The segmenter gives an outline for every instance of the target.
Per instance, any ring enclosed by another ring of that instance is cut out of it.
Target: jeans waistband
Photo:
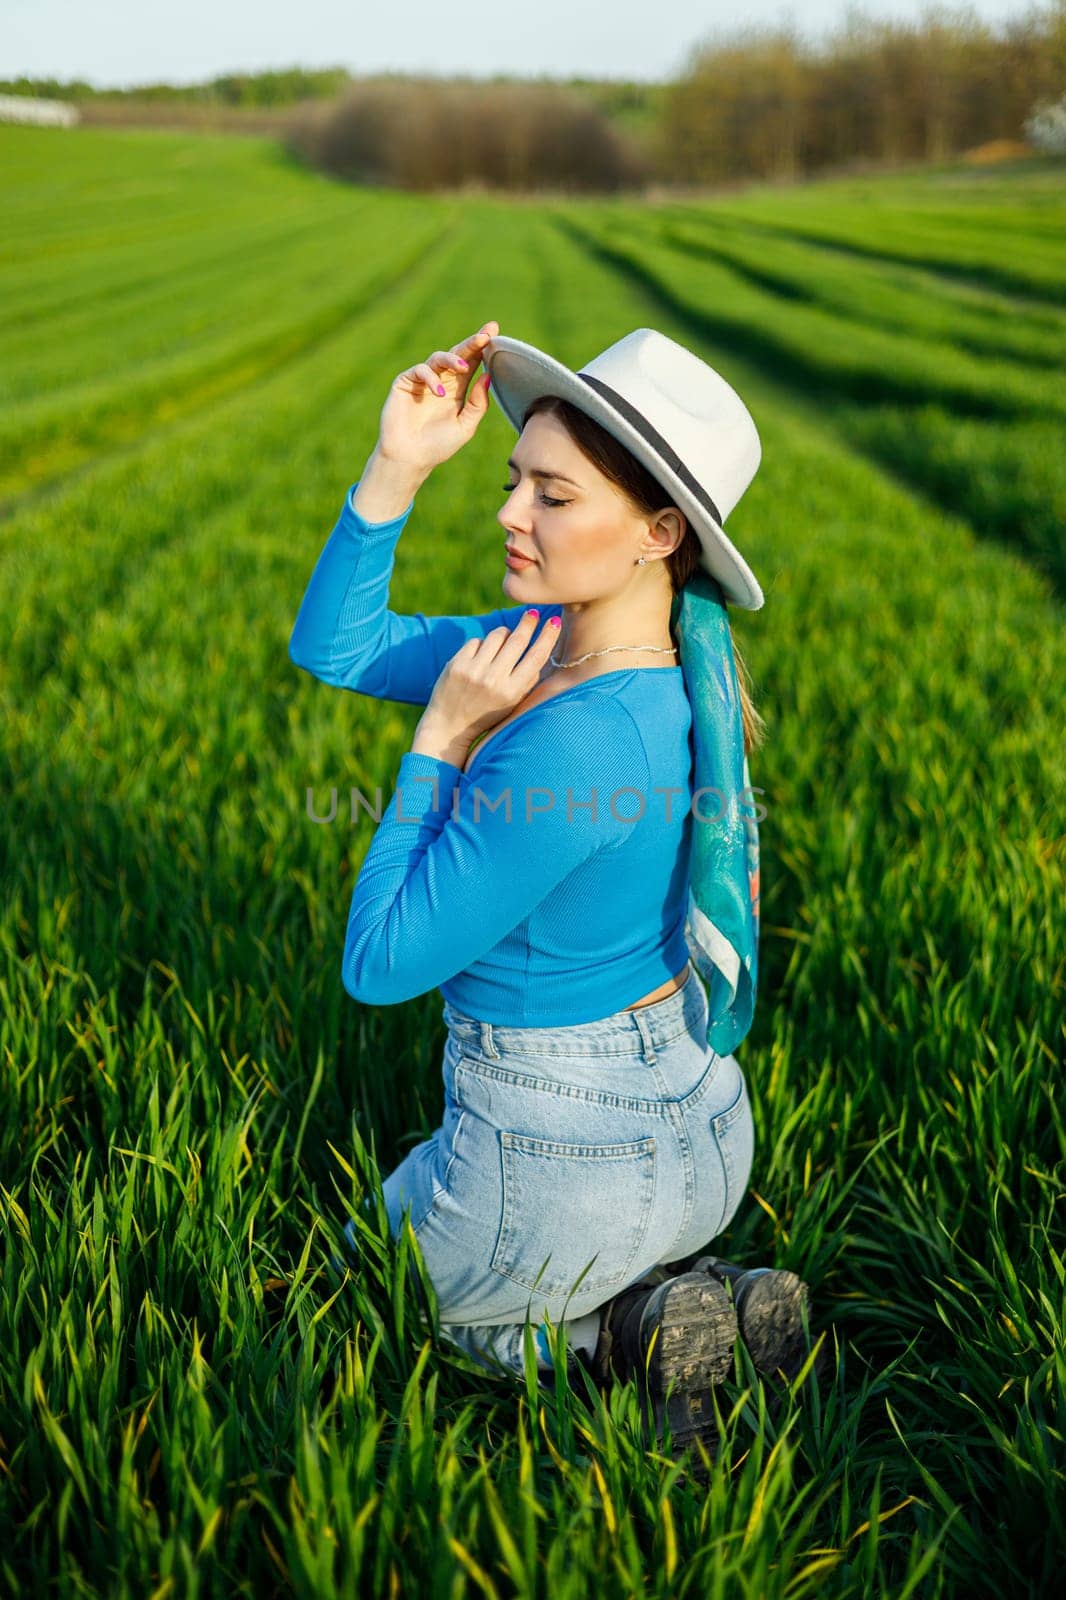
[[[493,1023],[469,1017],[445,1002],[442,1014],[451,1034],[459,1041],[478,1048],[490,1059],[509,1053],[562,1057],[585,1054],[600,1056],[643,1054],[646,1060],[654,1061],[655,1048],[665,1046],[688,1031],[695,1032],[701,1023],[706,1027],[707,995],[691,962],[686,979],[677,990],[657,1002],[630,1010],[622,1010],[601,1019],[585,1023],[545,1027],[518,1027]]]

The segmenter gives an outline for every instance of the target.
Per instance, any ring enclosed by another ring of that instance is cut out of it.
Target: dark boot
[[[698,1436],[712,1457],[717,1444],[717,1430],[710,1390],[731,1374],[737,1323],[729,1291],[713,1276],[702,1271],[671,1276],[661,1267],[620,1292],[601,1308],[601,1328],[595,1356],[581,1358],[601,1386],[635,1377],[641,1399],[651,1398],[657,1443],[662,1443],[664,1420],[669,1417],[673,1445],[681,1451]]]
[[[789,1382],[799,1374],[810,1348],[806,1328],[809,1319],[810,1297],[808,1286],[791,1271],[763,1267],[745,1268],[709,1254],[696,1259],[691,1270],[707,1272],[715,1281],[730,1285],[740,1335],[759,1374],[766,1377],[782,1376]]]
[[[606,1302],[600,1308],[600,1329],[595,1353],[590,1356],[579,1350],[575,1352],[601,1388],[609,1386],[613,1381],[623,1381],[633,1372],[635,1347],[633,1337],[634,1326],[639,1324],[639,1315],[654,1288],[667,1281],[671,1274],[661,1266],[657,1266]],[[627,1332],[624,1350],[621,1342],[623,1326]]]

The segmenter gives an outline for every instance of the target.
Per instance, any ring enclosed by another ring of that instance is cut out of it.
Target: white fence
[[[75,106],[61,101],[22,96],[0,95],[0,122],[16,122],[64,126],[70,126],[80,121],[80,112]]]

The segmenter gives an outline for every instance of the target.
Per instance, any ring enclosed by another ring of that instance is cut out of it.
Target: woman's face
[[[648,518],[636,516],[619,489],[597,469],[579,449],[559,419],[548,412],[531,416],[517,442],[508,468],[507,499],[497,516],[507,535],[506,544],[534,564],[505,567],[504,589],[514,600],[580,602],[620,592],[635,575],[650,569],[652,552],[662,540],[666,553],[678,543],[676,517],[672,538],[667,527],[659,537],[649,531]],[[634,566],[641,552],[649,558],[648,569]]]

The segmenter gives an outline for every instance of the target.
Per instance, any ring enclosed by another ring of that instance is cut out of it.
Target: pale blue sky
[[[0,0],[0,77],[49,76],[119,86],[152,81],[191,82],[232,71],[253,71],[286,66],[344,66],[356,74],[390,70],[483,77],[493,73],[663,80],[681,71],[693,46],[713,34],[730,33],[728,20],[738,9],[718,0],[545,0],[510,7],[499,0],[407,0],[361,5],[355,0],[301,0],[283,5],[263,0]],[[745,0],[739,12],[749,23],[792,23],[802,38],[813,41],[844,19],[849,0]],[[1017,0],[975,0],[961,8],[993,24],[1043,7]],[[917,18],[928,9],[927,0],[870,0],[858,8],[871,17]]]

